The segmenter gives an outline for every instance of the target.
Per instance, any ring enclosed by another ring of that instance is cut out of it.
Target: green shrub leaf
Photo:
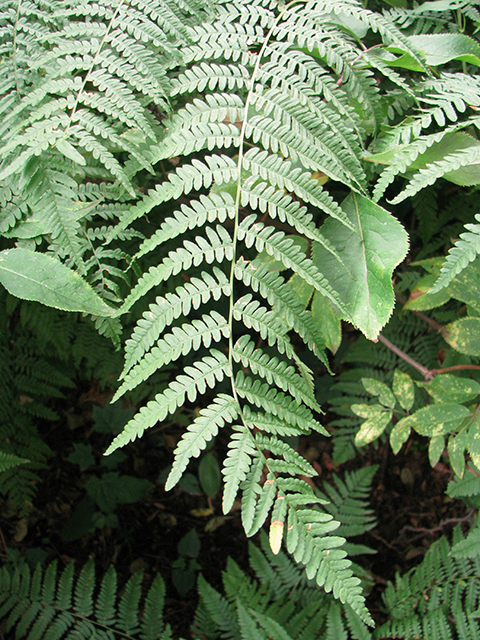
[[[376,340],[379,333],[391,315],[394,305],[394,295],[391,281],[393,269],[404,259],[408,250],[408,237],[402,226],[390,213],[363,196],[352,194],[341,205],[357,231],[352,232],[341,223],[331,218],[322,226],[322,233],[335,247],[344,264],[319,244],[315,244],[312,256],[317,267],[335,288],[349,315],[340,314],[343,319],[351,321],[371,340]]]
[[[0,281],[11,294],[22,299],[35,301],[65,311],[77,311],[105,317],[114,316],[115,310],[105,303],[82,277],[54,258],[47,255],[20,248],[16,248],[0,252]]]

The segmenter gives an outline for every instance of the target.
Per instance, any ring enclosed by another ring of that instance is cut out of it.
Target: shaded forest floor
[[[98,416],[115,421],[118,417],[109,408],[107,395],[91,390],[81,395],[71,394],[64,402],[63,419],[55,423],[46,423],[43,435],[54,453],[47,468],[38,472],[42,479],[33,506],[27,515],[21,517],[4,502],[1,506],[0,527],[5,548],[0,551],[5,558],[7,551],[24,555],[31,561],[58,559],[60,567],[73,558],[81,567],[90,556],[94,557],[98,575],[102,575],[111,563],[115,563],[121,586],[135,570],[143,569],[148,583],[159,571],[167,583],[166,621],[171,624],[175,637],[188,637],[196,606],[196,589],[188,588],[200,570],[213,587],[221,588],[221,573],[229,555],[244,569],[248,571],[248,542],[243,532],[238,508],[226,517],[222,515],[220,493],[209,499],[197,483],[195,464],[189,467],[189,481],[167,493],[162,489],[180,428],[172,423],[129,445],[113,463],[101,455],[113,437],[108,428],[98,431]],[[332,466],[332,441],[314,434],[300,444],[301,449],[308,449],[320,476],[314,480],[320,485],[331,478],[332,472],[342,473],[371,463],[379,466],[372,483],[371,504],[377,519],[377,526],[356,541],[376,549],[377,554],[355,558],[372,574],[373,587],[368,598],[368,605],[377,623],[383,622],[381,594],[389,580],[393,580],[396,571],[403,573],[420,562],[429,546],[443,533],[449,533],[455,524],[468,516],[463,504],[445,498],[445,489],[450,479],[449,468],[441,462],[432,471],[428,459],[427,447],[419,436],[410,440],[398,455],[394,456],[386,442],[338,468]],[[79,514],[79,505],[85,504],[86,488],[93,478],[116,478],[121,490],[124,476],[142,478],[151,483],[139,501],[115,504],[112,513],[99,516],[100,508],[92,505]],[[85,527],[91,530],[76,538]],[[179,541],[185,541],[179,554]],[[322,422],[328,424],[328,415]]]

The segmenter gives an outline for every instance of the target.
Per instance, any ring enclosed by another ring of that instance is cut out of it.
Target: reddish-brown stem
[[[394,353],[421,373],[424,377],[426,382],[432,379],[437,375],[455,371],[466,370],[480,370],[480,365],[468,364],[464,364],[430,370],[419,363],[383,336],[380,333],[378,340]]]
[[[425,367],[409,356],[399,348],[383,336],[381,334],[378,336],[378,340],[394,353],[417,370],[427,379],[431,374],[430,370]]]
[[[441,333],[443,326],[422,312],[413,310],[409,310],[427,323],[434,330]],[[400,295],[396,293],[395,295],[398,301],[402,304],[406,304],[407,300]]]

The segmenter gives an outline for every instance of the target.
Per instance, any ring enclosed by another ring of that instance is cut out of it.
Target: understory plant
[[[432,466],[447,452],[457,484],[472,481],[465,496],[478,496],[478,417],[480,331],[477,187],[480,182],[480,81],[480,47],[475,36],[480,20],[476,2],[376,3],[370,9],[355,0],[245,0],[205,3],[200,0],[115,0],[53,2],[0,0],[0,29],[2,72],[0,143],[0,281],[13,297],[90,317],[99,333],[124,352],[124,365],[113,401],[126,397],[141,406],[106,450],[108,456],[181,410],[193,417],[178,439],[165,488],[174,489],[193,459],[204,455],[217,437],[226,453],[221,462],[223,514],[237,507],[248,538],[268,527],[269,563],[281,557],[295,573],[302,566],[308,590],[298,594],[303,625],[324,637],[370,637],[373,619],[366,605],[361,573],[350,560],[333,489],[322,496],[315,487],[316,468],[297,450],[296,442],[314,432],[329,438],[314,374],[322,366],[331,373],[344,353],[342,377],[331,388],[343,421],[332,422],[334,438],[341,437],[344,458],[387,434],[395,452],[409,439],[411,429],[428,438]],[[256,637],[288,638],[313,636],[284,627],[278,605],[271,623],[269,597],[287,593],[264,562],[263,591],[252,585],[252,601],[233,600],[238,571],[228,568],[227,602],[200,581],[201,618],[215,637]],[[478,577],[478,529],[473,528],[464,542],[458,532],[452,553],[468,558],[451,572],[458,596],[449,598],[440,587],[434,601],[441,612],[430,627],[423,607],[410,625],[387,627],[396,636],[452,637],[446,610],[455,606],[454,625],[460,638],[476,638],[479,593],[470,585],[466,605],[459,584]],[[421,314],[445,305],[444,317],[429,321],[444,349],[439,366],[422,363],[388,333],[390,327],[407,325],[406,314]],[[385,349],[396,358],[390,377],[347,367],[355,358],[342,341],[342,322],[362,333],[370,359]],[[432,578],[417,588],[421,595],[442,581],[449,548],[445,539],[422,565]],[[0,470],[19,473],[29,452],[2,446]],[[103,580],[95,615],[116,617],[115,594]],[[56,585],[53,568],[43,589],[61,599],[73,589],[70,573]],[[320,616],[310,595],[314,584],[333,594]],[[37,614],[17,610],[22,635]],[[411,294],[405,309],[392,316],[396,295]],[[41,587],[41,569],[29,587],[36,595]],[[60,623],[46,637],[60,637],[68,628]],[[418,581],[416,573],[400,579],[395,594],[407,589],[400,580]],[[392,585],[386,596],[387,607],[395,610]],[[410,248],[409,268],[400,267]]]

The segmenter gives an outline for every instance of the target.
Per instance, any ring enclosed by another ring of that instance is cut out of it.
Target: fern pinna
[[[368,134],[374,132],[382,119],[374,76],[354,38],[342,28],[336,12],[357,18],[388,42],[401,44],[422,64],[399,31],[379,15],[365,10],[356,2],[317,2],[282,4],[249,0],[218,5],[215,19],[188,29],[191,44],[182,51],[185,68],[173,80],[172,94],[180,107],[164,124],[160,143],[148,159],[152,166],[175,157],[175,170],[122,214],[119,224],[107,237],[111,242],[146,216],[164,210],[167,203],[181,201],[176,210],[167,213],[154,234],[144,240],[133,260],[140,264],[176,244],[163,259],[147,269],[124,302],[118,315],[127,313],[152,290],[180,274],[186,281],[151,304],[127,341],[125,366],[115,401],[163,366],[187,356],[196,356],[168,386],[136,414],[108,449],[107,454],[141,435],[187,402],[196,403],[199,396],[211,397],[179,440],[166,489],[176,486],[191,459],[198,457],[223,426],[230,426],[231,435],[222,471],[224,478],[223,511],[229,512],[240,491],[242,521],[248,537],[258,531],[270,514],[270,544],[277,553],[283,541],[296,560],[306,566],[307,575],[344,602],[370,624],[358,577],[354,577],[340,536],[326,535],[340,526],[331,515],[314,508],[321,502],[304,478],[315,475],[314,469],[284,440],[284,436],[307,434],[313,430],[329,435],[315,418],[321,411],[315,399],[312,372],[298,357],[293,344],[299,341],[326,363],[323,334],[294,287],[295,277],[357,325],[345,302],[321,271],[321,259],[310,258],[309,247],[318,246],[349,273],[335,246],[316,224],[326,216],[358,241],[358,202],[368,202],[367,180],[362,163],[362,150]],[[345,208],[321,185],[328,180],[342,184],[341,198],[351,193]],[[385,68],[388,78],[402,85],[401,76]],[[280,271],[268,268],[272,258],[280,265]]]

